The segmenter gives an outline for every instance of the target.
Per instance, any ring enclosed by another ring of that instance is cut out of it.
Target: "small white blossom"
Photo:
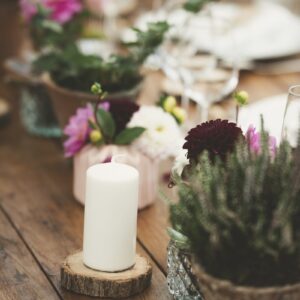
[[[182,148],[180,152],[175,159],[174,164],[172,169],[172,173],[174,173],[179,176],[181,177],[184,167],[188,165],[189,164],[189,160],[187,158],[187,150]]]
[[[150,157],[154,159],[164,159],[171,156],[177,156],[180,149],[182,138],[180,129],[178,125],[174,119],[170,114],[165,112],[161,107],[153,106],[142,106],[133,116],[131,120],[128,125],[128,127],[133,127],[138,126],[146,128],[146,131],[132,144],[136,147],[141,151]]]

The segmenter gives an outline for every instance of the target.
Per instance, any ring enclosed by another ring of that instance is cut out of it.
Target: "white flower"
[[[172,168],[172,172],[181,177],[184,167],[189,164],[189,160],[187,158],[187,150],[182,148],[180,152],[175,159],[174,164]]]
[[[128,125],[128,127],[133,127],[138,126],[146,128],[146,131],[132,144],[136,147],[141,151],[150,157],[154,159],[164,159],[171,156],[176,156],[180,149],[182,138],[179,126],[174,119],[170,114],[165,112],[161,107],[153,106],[142,106],[133,116],[131,120]]]

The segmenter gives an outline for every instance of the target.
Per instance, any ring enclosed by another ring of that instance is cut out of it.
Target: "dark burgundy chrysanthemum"
[[[208,150],[211,159],[214,159],[215,156],[219,156],[223,159],[227,158],[226,157],[227,153],[233,151],[235,144],[239,139],[243,138],[242,130],[233,123],[226,120],[222,120],[219,119],[203,123],[190,130],[186,138],[185,137],[186,141],[183,148],[188,150],[187,156],[190,162],[197,161],[198,157],[203,151]]]
[[[139,110],[139,105],[133,102],[128,100],[117,99],[115,100],[108,101],[110,102],[109,110],[113,117],[115,121],[116,125],[116,134],[120,133],[123,129],[124,130],[127,124],[130,120],[135,112]]]

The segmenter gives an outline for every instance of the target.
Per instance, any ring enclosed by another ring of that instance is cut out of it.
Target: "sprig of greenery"
[[[279,147],[274,158],[270,153],[268,143],[268,133],[262,132],[263,147],[260,154],[253,153],[245,143],[238,144],[235,151],[224,161],[217,159],[212,163],[207,152],[201,155],[199,164],[191,167],[184,180],[174,177],[179,189],[179,202],[170,205],[170,217],[173,228],[187,238],[193,252],[207,272],[219,278],[226,279],[241,285],[266,286],[289,284],[299,281],[300,277],[299,263],[300,259],[300,146],[294,152],[290,146],[285,140]]]
[[[169,30],[170,26],[167,22],[163,21],[152,23],[148,23],[148,27],[147,31],[143,31],[137,28],[132,28],[136,32],[137,38],[135,42],[125,44],[131,49],[131,50],[135,60],[138,63],[143,63],[146,58],[163,42],[164,34]]]

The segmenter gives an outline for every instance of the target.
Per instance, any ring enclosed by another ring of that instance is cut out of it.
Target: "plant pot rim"
[[[78,91],[69,89],[56,84],[49,73],[44,73],[41,77],[43,82],[46,86],[47,87],[66,96],[75,95],[78,97],[84,98],[89,101],[94,101],[94,102],[98,101],[98,97],[96,95],[90,94],[86,92]],[[136,86],[129,90],[126,90],[114,93],[110,93],[109,95],[105,97],[105,100],[113,100],[121,97],[132,96],[136,95],[141,88],[142,84],[141,80]]]
[[[288,284],[280,286],[269,286],[263,287],[247,286],[237,285],[232,282],[228,280],[217,278],[207,273],[200,264],[196,260],[195,256],[191,255],[190,261],[192,268],[192,272],[197,280],[198,285],[200,290],[202,285],[210,286],[212,289],[222,291],[228,293],[239,295],[260,296],[268,296],[280,294],[292,293],[296,292],[300,294],[300,282],[292,284]]]
[[[105,147],[114,147],[124,149],[130,149],[139,154],[146,157],[154,163],[156,162],[156,160],[146,154],[133,146],[133,144],[123,145],[113,144],[104,144],[100,146],[97,146],[90,143],[89,143],[85,145],[73,156],[75,156],[82,152],[89,151],[93,149],[95,149],[99,150]],[[117,154],[116,156],[118,156]]]

